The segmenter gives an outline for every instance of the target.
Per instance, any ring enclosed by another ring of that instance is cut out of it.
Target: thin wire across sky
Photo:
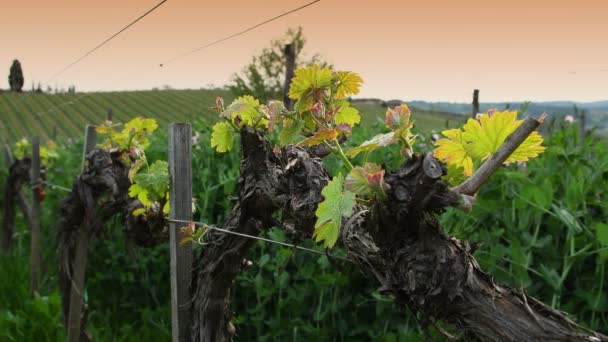
[[[301,10],[314,4],[322,0],[316,0],[306,4],[283,13],[272,18],[266,20],[248,28],[233,34],[198,47],[183,53],[175,56],[159,64],[160,67],[162,67],[177,60],[195,53],[205,49],[212,46],[236,37],[246,33],[266,24],[283,17]]]
[[[116,33],[111,36],[80,57],[63,68],[51,76],[44,84],[47,84],[59,76],[72,67],[77,64],[112,40],[142,19],[157,9],[169,0],[163,0],[157,4],[146,12],[131,22]]]

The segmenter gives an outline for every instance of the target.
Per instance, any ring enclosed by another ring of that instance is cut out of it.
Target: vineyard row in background
[[[217,115],[211,109],[217,96],[224,97],[229,101],[233,96],[226,90],[216,89],[202,90],[163,90],[85,93],[45,94],[31,93],[4,93],[0,95],[0,136],[6,141],[13,142],[25,137],[40,136],[42,142],[55,138],[64,140],[68,138],[75,139],[82,135],[82,127],[90,123],[102,123],[107,114],[111,110],[115,122],[126,122],[137,116],[151,117],[156,119],[164,129],[171,122],[189,122],[201,118],[210,123],[216,120]],[[426,132],[441,130],[447,126],[456,127],[466,120],[466,116],[438,111],[418,110],[414,108],[418,129]],[[383,118],[385,109],[380,103],[355,102],[355,106],[362,112],[363,124],[374,124],[378,118]]]

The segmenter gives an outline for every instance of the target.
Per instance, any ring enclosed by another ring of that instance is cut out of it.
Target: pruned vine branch
[[[455,187],[453,191],[464,195],[473,196],[479,189],[489,178],[508,158],[545,119],[546,113],[539,118],[528,117],[521,124],[504,142],[496,152],[482,164],[480,168],[470,177],[461,184]]]

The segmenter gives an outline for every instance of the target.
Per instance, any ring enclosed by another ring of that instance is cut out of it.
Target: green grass
[[[216,96],[222,96],[228,103],[232,96],[228,91],[219,89],[200,89],[198,90],[159,90],[55,94],[15,93],[7,92],[0,94],[0,137],[13,142],[24,137],[39,135],[43,141],[51,138],[55,127],[59,138],[74,138],[81,137],[85,124],[99,124],[105,120],[108,109],[112,109],[115,122],[125,122],[136,116],[155,117],[163,128],[170,122],[191,122],[200,117],[212,120],[218,115],[208,108],[214,106]],[[450,113],[419,110],[413,108],[413,116],[419,132],[441,131],[447,127],[460,126],[466,117]],[[376,104],[355,103],[355,107],[359,108],[362,115],[362,125],[372,125],[383,119],[386,109]]]

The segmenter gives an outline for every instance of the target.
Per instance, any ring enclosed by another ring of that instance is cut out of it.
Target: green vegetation
[[[584,142],[579,141],[577,125],[562,124],[546,137],[547,150],[525,167],[512,165],[500,170],[481,190],[471,214],[449,209],[442,217],[443,225],[458,237],[484,244],[475,254],[481,265],[499,281],[523,288],[546,303],[567,311],[587,327],[608,333],[608,308],[606,264],[608,257],[608,207],[605,203],[608,195],[608,145],[589,136]],[[258,241],[246,257],[254,263],[239,275],[232,296],[239,341],[304,341],[308,340],[339,341],[354,340],[395,341],[441,340],[433,328],[427,333],[420,330],[417,318],[378,293],[378,285],[350,265]],[[147,249],[131,247],[124,242],[121,219],[117,217],[106,224],[104,232],[92,245],[87,273],[86,301],[90,309],[89,328],[94,339],[103,341],[170,340],[169,258],[167,244]],[[197,208],[195,219],[220,225],[231,206],[239,172],[239,152],[218,154],[210,146],[211,128],[209,107],[215,103],[215,93],[208,91],[171,91],[99,93],[84,98],[87,104],[99,110],[97,116],[82,116],[72,135],[80,143],[70,144],[60,135],[57,152],[61,161],[50,166],[47,177],[48,182],[69,187],[80,168],[82,145],[79,139],[84,123],[101,123],[105,118],[104,105],[95,105],[92,100],[121,103],[123,107],[112,107],[117,122],[145,113],[144,103],[163,124],[171,120],[169,108],[193,108],[193,114],[184,114],[183,120],[194,122],[193,131],[199,133],[198,142],[193,148],[193,191]],[[29,236],[21,214],[17,211],[17,230],[12,255],[0,257],[0,341],[56,341],[65,339],[56,277],[55,228],[63,192],[49,189],[42,207],[43,276],[40,294],[32,298],[29,293]],[[413,133],[420,133],[414,151],[430,151],[429,132],[445,130],[447,119],[450,127],[461,126],[463,117],[412,110]],[[385,109],[378,105],[354,104],[360,111],[361,123],[353,129],[345,150],[358,146],[375,133],[389,131],[384,122]],[[160,128],[145,152],[149,163],[167,159],[166,129]],[[394,169],[402,159],[399,146],[395,145],[378,153],[370,154],[369,161]],[[275,240],[290,241],[281,231],[272,229],[266,235]],[[79,95],[31,95],[39,101]],[[0,103],[5,104],[11,99],[30,94],[2,94]],[[327,162],[334,172],[341,160],[330,155]],[[6,165],[0,163],[0,185],[6,182]],[[172,101],[196,98],[196,106]],[[313,241],[304,241],[303,246],[314,247]],[[339,248],[331,253],[342,254]]]
[[[137,116],[142,116],[154,118],[165,128],[169,122],[190,122],[197,118],[214,118],[213,112],[208,108],[214,103],[216,96],[230,97],[230,92],[222,90],[215,89],[213,90],[163,90],[112,92],[51,94],[31,93],[1,93],[0,98],[0,136],[11,141],[15,141],[24,137],[38,134],[42,140],[50,139],[55,128],[59,137],[66,138],[76,138],[82,135],[85,124],[100,124],[105,120],[107,111],[112,109],[114,121],[124,123]]]

